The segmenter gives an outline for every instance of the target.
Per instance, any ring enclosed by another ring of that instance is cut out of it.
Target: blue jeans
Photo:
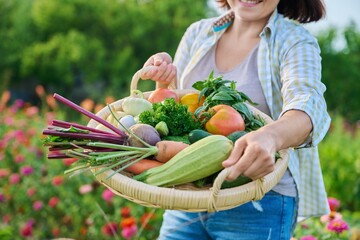
[[[163,240],[189,240],[193,239],[200,240],[209,240],[213,239],[230,240],[234,239],[239,240],[264,240],[268,239],[279,240],[290,240],[296,221],[297,209],[296,198],[282,195],[270,190],[260,201],[247,203],[232,209],[211,213],[204,212],[200,213],[193,213],[174,210],[168,210],[164,212],[163,224],[160,231],[160,235],[158,239]]]

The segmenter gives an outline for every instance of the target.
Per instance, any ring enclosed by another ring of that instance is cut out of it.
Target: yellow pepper
[[[202,97],[199,102],[199,94],[197,93],[187,93],[189,94],[185,94],[182,98],[181,96],[180,102],[181,104],[189,106],[188,107],[188,111],[192,113],[194,113],[197,108],[203,105],[205,98],[206,97]]]

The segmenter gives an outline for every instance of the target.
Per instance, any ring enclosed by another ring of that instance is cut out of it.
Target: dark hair
[[[325,16],[325,8],[324,4],[322,0],[280,0],[280,1],[277,7],[278,12],[282,14],[290,19],[299,21],[301,23],[305,23],[314,22],[319,20]],[[230,7],[226,0],[216,0],[222,8],[230,9]]]

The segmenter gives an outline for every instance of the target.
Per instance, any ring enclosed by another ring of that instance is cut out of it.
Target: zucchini
[[[236,131],[232,133],[228,135],[227,134],[227,138],[231,140],[234,144],[236,141],[237,139],[238,141],[238,139],[248,133],[245,131]]]
[[[190,144],[192,144],[208,136],[212,135],[212,134],[204,130],[198,129],[194,129],[196,130],[192,130],[188,135],[188,137]]]
[[[193,182],[211,175],[223,169],[222,162],[227,159],[231,152],[234,144],[227,138],[221,135],[211,135],[200,140],[191,145],[180,152],[167,162],[161,166],[149,169],[139,175],[134,176],[134,180],[142,181],[150,185],[167,187],[181,184]]]

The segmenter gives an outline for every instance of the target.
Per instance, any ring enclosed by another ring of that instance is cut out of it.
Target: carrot
[[[163,165],[164,164],[160,162],[155,160],[149,159],[141,159],[140,161],[132,163],[130,166],[123,170],[132,173],[136,175],[140,174],[146,170]]]
[[[182,150],[189,146],[188,144],[182,142],[167,140],[163,140],[158,142],[157,142],[156,146],[158,150],[156,156],[155,154],[155,159],[159,161],[160,162],[164,163],[168,161],[178,153]]]

